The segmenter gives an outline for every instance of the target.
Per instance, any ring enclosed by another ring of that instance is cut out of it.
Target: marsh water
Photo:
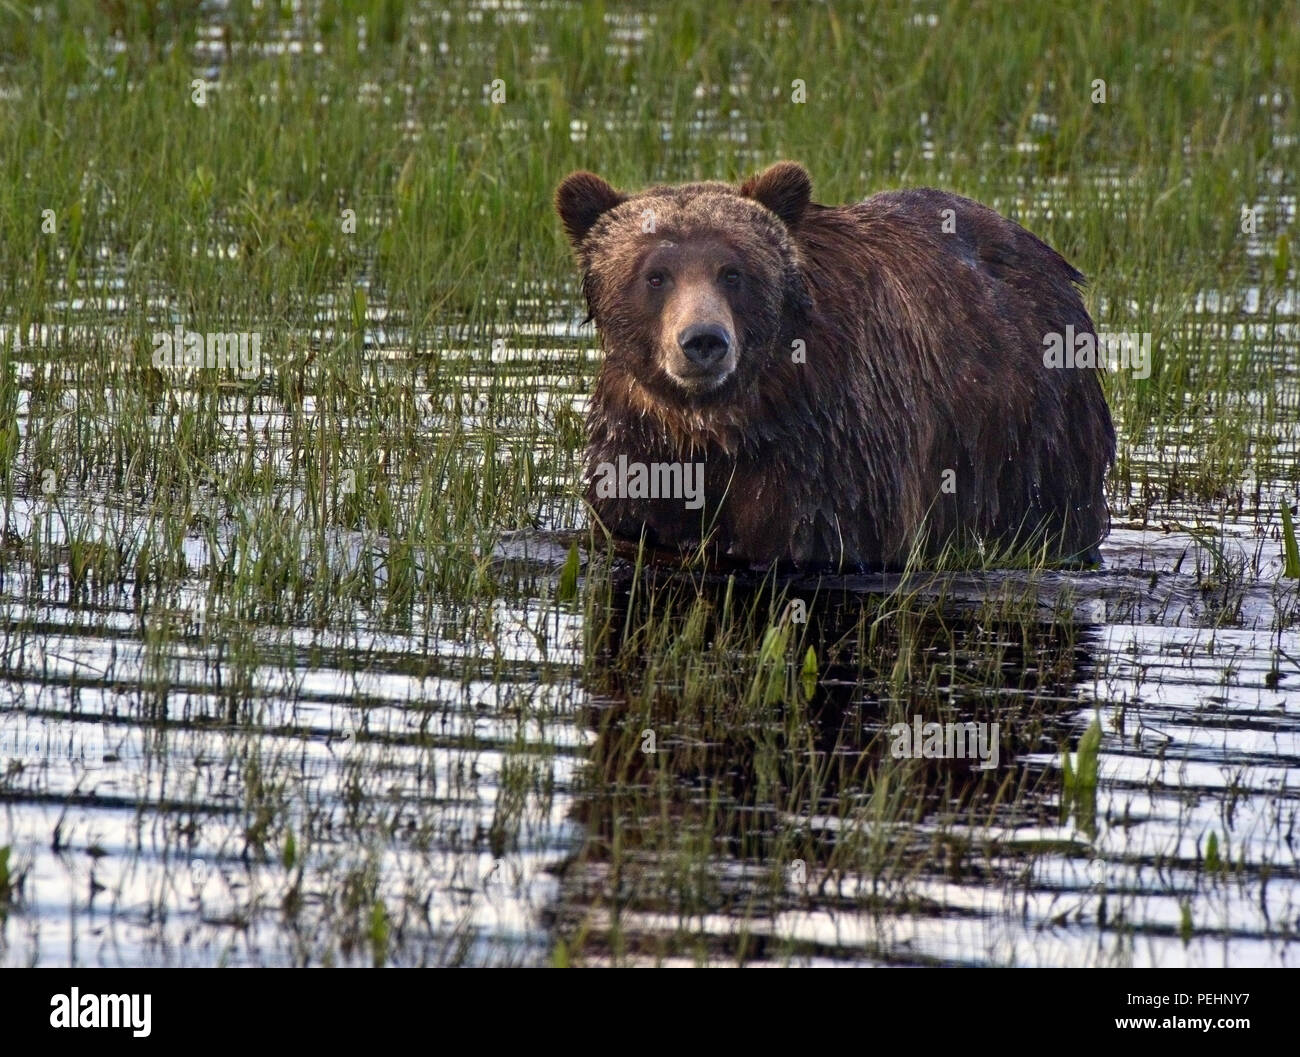
[[[26,441],[34,415],[94,433],[139,378],[109,371],[86,382],[47,350],[118,342],[133,305],[66,294],[37,325],[0,327],[13,373],[18,482],[5,498],[0,586],[0,838],[9,897],[0,899],[0,964],[119,966],[394,964],[1290,965],[1300,959],[1300,581],[1284,578],[1280,517],[1300,449],[1300,306],[1253,290],[1200,291],[1192,322],[1230,352],[1264,327],[1218,415],[1238,415],[1272,469],[1214,502],[1190,499],[1172,475],[1195,445],[1171,453],[1117,419],[1128,472],[1111,489],[1114,524],[1099,570],[809,578],[778,584],[774,610],[761,579],[637,567],[587,546],[576,488],[581,414],[599,358],[575,284],[529,285],[501,322],[512,341],[469,340],[455,327],[420,330],[372,293],[356,346],[357,377],[368,387],[400,387],[406,424],[423,437],[462,440],[468,476],[528,479],[533,523],[503,520],[475,544],[478,595],[401,593],[449,543],[330,523],[299,550],[269,550],[250,524],[308,518],[301,422],[328,422],[345,450],[371,427],[271,383],[218,394],[207,468],[184,520],[170,524],[182,562],[100,577],[102,553],[159,530],[148,496],[118,492],[94,474],[46,480]],[[891,728],[900,717],[998,724],[998,767],[981,772],[967,759],[890,760]],[[795,630],[819,661],[809,692],[749,690],[770,666],[759,645],[793,598],[806,603]],[[367,586],[369,600],[305,617],[288,600],[307,577]],[[1095,721],[1100,728],[1095,795],[1071,800],[1064,768]],[[267,492],[233,512],[213,485],[246,464],[269,467]],[[277,586],[240,609],[213,605],[237,566]],[[301,349],[333,342],[330,304],[281,339]],[[190,394],[179,381],[142,429],[152,443]],[[756,598],[752,618],[720,647],[713,623]],[[1080,183],[1108,195],[1114,172],[1080,172]],[[220,65],[215,35],[203,33],[199,58]],[[398,507],[420,498],[393,483],[387,497]],[[656,599],[672,595],[686,607],[665,619]],[[1280,190],[1275,204],[1294,219],[1295,198]],[[1166,356],[1186,337],[1164,335]],[[988,203],[1009,210],[1019,192]]]
[[[0,714],[12,739],[3,785],[3,838],[25,893],[3,922],[6,964],[284,964],[371,961],[371,896],[396,917],[388,958],[395,963],[537,963],[553,959],[557,934],[580,928],[589,959],[1004,964],[1286,964],[1294,959],[1300,900],[1295,824],[1300,798],[1300,660],[1294,582],[1284,581],[1272,510],[1216,518],[1212,541],[1170,528],[1116,526],[1099,572],[955,574],[916,586],[941,600],[895,649],[916,660],[919,682],[942,670],[940,697],[955,716],[994,715],[1011,735],[994,783],[918,770],[906,795],[916,809],[890,824],[911,830],[907,869],[870,877],[802,861],[777,899],[756,885],[778,809],[747,796],[754,754],[743,736],[672,757],[698,733],[666,722],[648,802],[601,779],[617,746],[620,702],[585,651],[588,613],[553,601],[573,522],[503,535],[494,559],[502,575],[536,585],[537,599],[494,603],[488,622],[441,633],[436,617],[404,632],[359,612],[323,628],[261,622],[240,630],[239,643],[200,628],[205,583],[223,532],[187,539],[189,608],[151,613],[131,590],[89,590],[59,550],[68,524],[132,523],[130,502],[97,494],[16,500],[6,514],[11,535],[39,535],[54,560],[34,579],[9,570],[0,581]],[[826,671],[802,738],[783,751],[841,758],[820,789],[787,794],[780,809],[831,844],[844,815],[835,808],[880,734],[887,703],[857,680]],[[611,817],[631,804],[673,814],[685,841],[702,801],[709,805],[708,841],[687,859],[696,906],[672,898],[679,856],[621,851],[617,877],[592,844],[631,840],[637,819]],[[1095,825],[1089,834],[1059,812],[1061,745],[1073,745],[1096,715],[1103,721]],[[811,621],[849,626],[899,581],[883,576],[802,582]],[[509,365],[560,401],[582,401],[567,366],[572,328],[537,319],[537,347]],[[275,400],[266,396],[228,413],[225,451],[280,444]],[[337,534],[326,561],[382,571],[385,541]],[[265,814],[290,807],[297,854],[261,839]],[[957,798],[966,805],[935,851],[929,819]],[[388,349],[369,353],[376,371],[401,373],[405,364]],[[990,598],[1014,599],[1014,616],[988,612]],[[157,621],[179,625],[177,635],[157,638]],[[1210,513],[1183,509],[1178,517],[1203,524]],[[18,430],[32,389],[21,387]]]

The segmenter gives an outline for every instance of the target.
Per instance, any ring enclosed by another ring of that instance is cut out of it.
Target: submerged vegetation
[[[1300,762],[1300,642],[1294,512],[1300,482],[1300,308],[1295,260],[1300,26],[1287,6],[1246,1],[1096,5],[840,4],[366,3],[58,2],[0,10],[0,736],[0,963],[319,964],[741,962],[1248,964],[1292,961],[1300,922],[1300,868],[1292,839]],[[807,164],[820,202],[847,202],[882,187],[936,185],[978,198],[1024,224],[1090,275],[1086,299],[1100,330],[1151,335],[1152,370],[1104,376],[1121,443],[1109,490],[1116,526],[1099,572],[1051,570],[1032,560],[819,581],[731,575],[701,559],[678,570],[589,534],[578,493],[583,406],[599,357],[549,197],[563,173],[593,167],[621,186],[747,175],[780,157]],[[232,337],[258,335],[255,371],[157,363],[158,335],[200,336],[205,357]],[[984,756],[926,756],[930,722],[947,738],[977,727]]]

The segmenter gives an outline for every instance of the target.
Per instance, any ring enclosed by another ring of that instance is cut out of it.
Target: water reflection
[[[1087,619],[1132,601],[1134,572],[1118,548],[1110,572],[1030,582],[1018,576],[951,577],[902,593],[897,583],[805,583],[774,600],[770,586],[656,575],[656,589],[622,587],[601,615],[581,721],[594,732],[574,808],[584,844],[561,868],[556,930],[576,954],[593,962],[798,962],[1066,964],[1233,964],[1286,960],[1275,916],[1295,913],[1300,887],[1294,861],[1277,862],[1277,827],[1298,805],[1285,788],[1300,732],[1275,699],[1238,711],[1233,724],[1255,728],[1252,736],[1206,735],[1205,699],[1224,666],[1277,664],[1265,636],[1219,631],[1219,641],[1240,640],[1230,659],[1180,648],[1182,664],[1198,670],[1184,702],[1159,709],[1133,676],[1174,641],[1195,641],[1205,630],[1152,627],[1127,644],[1116,626]],[[901,757],[899,730],[925,722],[998,730],[998,767],[982,769],[978,758]],[[791,630],[786,678],[765,682],[763,664],[726,647],[783,626]],[[1066,796],[1061,750],[1079,767],[1079,740],[1094,719],[1101,721],[1096,792]],[[798,660],[811,645],[820,661],[812,695],[799,692]],[[1194,576],[1166,568],[1165,594],[1194,594]],[[1214,765],[1220,737],[1236,742],[1232,776]],[[646,652],[642,629],[668,624],[668,638]],[[1220,809],[1226,788],[1238,789],[1240,815],[1228,819]],[[1209,831],[1233,853],[1206,862]],[[782,624],[794,600],[804,601],[804,624]],[[682,665],[671,664],[673,635],[683,638]],[[1165,679],[1162,696],[1181,680]]]

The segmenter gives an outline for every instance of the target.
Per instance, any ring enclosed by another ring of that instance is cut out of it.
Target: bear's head
[[[747,391],[776,354],[784,336],[808,308],[808,296],[793,235],[810,204],[811,180],[801,165],[782,161],[738,187],[716,182],[654,187],[636,194],[621,193],[594,173],[574,172],[558,186],[555,205],[580,263],[588,309],[602,337],[607,371],[621,374],[655,400],[671,406],[697,407],[721,404]]]

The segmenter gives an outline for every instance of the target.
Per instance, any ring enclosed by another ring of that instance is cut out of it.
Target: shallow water
[[[1229,511],[1159,491],[1194,446],[1171,452],[1118,426],[1134,484],[1112,496],[1117,519],[1099,572],[962,574],[909,582],[926,616],[914,625],[873,610],[900,588],[898,576],[848,577],[791,584],[811,598],[809,619],[829,643],[870,611],[900,671],[896,681],[851,650],[825,669],[807,713],[792,733],[779,706],[760,723],[708,726],[681,704],[684,686],[659,688],[655,763],[625,759],[646,717],[621,686],[649,676],[637,668],[612,670],[585,611],[551,601],[579,519],[576,446],[544,430],[535,450],[536,528],[505,534],[490,554],[503,591],[474,605],[451,600],[395,620],[376,604],[306,624],[269,615],[213,625],[205,615],[209,577],[233,551],[246,523],[213,504],[202,532],[188,525],[165,604],[143,601],[131,576],[104,584],[74,573],[70,541],[143,534],[149,505],[95,481],[42,493],[38,466],[19,461],[23,482],[3,511],[3,547],[40,541],[43,563],[0,562],[0,848],[7,847],[18,898],[0,913],[0,965],[368,964],[376,960],[375,907],[384,907],[384,960],[400,965],[549,963],[574,950],[584,962],[1243,966],[1295,964],[1300,923],[1300,629],[1298,582],[1282,579],[1276,508],[1294,474],[1300,437],[1297,303],[1247,290],[1199,292],[1195,310],[1228,346],[1272,335],[1277,355],[1251,361],[1220,415],[1275,402],[1282,408],[1267,481],[1243,481]],[[463,430],[476,465],[535,440],[539,417],[582,410],[597,358],[571,288],[532,290],[511,309],[507,347],[475,348],[449,327],[413,351],[410,324],[371,297],[361,366],[369,385],[396,380],[411,388],[423,435]],[[878,764],[888,717],[917,705],[925,716],[996,719],[1003,735],[998,769],[982,777],[949,761],[918,761],[884,823],[859,796],[864,770]],[[284,485],[241,518],[273,517],[302,506],[288,413],[274,393],[257,392],[223,406],[211,472],[226,472],[249,452],[273,466]],[[68,298],[47,313],[66,322],[26,331],[15,362],[21,438],[51,370],[42,348],[121,339],[132,304]],[[338,529],[295,559],[387,584],[391,538]],[[1096,715],[1102,730],[1095,814],[1062,816],[1061,745],[1074,745]],[[1055,191],[989,203],[1043,217],[1053,209]],[[332,304],[295,338],[303,347],[334,340]],[[634,52],[649,15],[617,15],[620,46]],[[1102,169],[1080,180],[1115,196],[1117,173]],[[746,122],[712,116],[713,127],[749,143]],[[205,32],[198,57],[217,68],[222,47]],[[430,387],[430,355],[455,392]],[[782,859],[792,834],[816,854]],[[346,447],[367,424],[336,421]],[[607,607],[618,617],[636,603],[615,591]],[[290,32],[266,53],[301,51]],[[1277,195],[1279,216],[1294,217],[1294,196]],[[716,601],[727,584],[711,580],[697,590]],[[308,393],[301,414],[323,417]]]
[[[359,612],[323,628],[257,623],[237,631],[201,628],[202,597],[213,535],[188,541],[191,564],[173,613],[143,613],[129,585],[84,596],[72,588],[66,558],[39,580],[10,571],[0,580],[0,720],[10,736],[0,839],[25,874],[22,901],[8,913],[0,953],[5,964],[289,964],[370,960],[365,913],[378,898],[397,922],[389,958],[398,964],[536,962],[550,958],[557,937],[581,927],[586,960],[1051,964],[1286,964],[1293,960],[1300,899],[1294,832],[1300,785],[1300,650],[1295,583],[1279,579],[1279,549],[1249,516],[1219,522],[1223,565],[1249,569],[1236,579],[1215,573],[1211,554],[1187,533],[1116,528],[1100,572],[956,574],[916,586],[946,617],[942,632],[912,648],[976,675],[952,681],[946,700],[957,715],[973,715],[990,702],[1010,735],[999,770],[1025,787],[1013,803],[997,804],[985,785],[967,798],[968,823],[945,813],[934,775],[916,777],[922,812],[905,828],[916,847],[906,871],[876,878],[806,866],[776,901],[755,880],[772,866],[761,837],[792,820],[832,850],[845,823],[833,782],[818,795],[764,809],[749,802],[745,753],[728,744],[677,771],[667,750],[668,792],[644,801],[590,781],[616,743],[608,717],[626,706],[593,679],[583,615],[544,602],[572,537],[543,530],[507,535],[497,549],[497,569],[537,583],[538,600],[492,604],[490,625],[474,631],[430,619],[405,633]],[[688,831],[703,790],[711,790],[710,847],[694,855],[707,876],[706,913],[675,911],[677,858],[626,851],[612,880],[598,850],[611,823],[611,798],[667,811]],[[887,704],[830,672],[808,729],[820,753],[863,752],[880,728]],[[1079,735],[1096,713],[1104,721],[1095,834],[1059,820],[1059,745]],[[15,501],[6,522],[21,539],[40,531],[56,551],[65,525],[131,522],[130,505],[92,494],[64,500],[58,520],[43,497]],[[832,622],[899,586],[883,574],[794,584],[836,601],[813,604],[812,619]],[[339,533],[328,561],[353,568],[383,540]],[[957,860],[933,852],[933,811],[944,814],[943,842],[970,841]],[[282,833],[258,830],[287,811],[299,853],[286,867]],[[266,445],[266,421],[232,413],[226,425]],[[989,598],[1015,598],[1015,620],[988,621]],[[980,681],[992,654],[1002,671],[994,691]],[[542,376],[553,358],[544,350],[523,365]],[[1206,869],[1211,833],[1227,868]],[[160,641],[149,630],[162,619],[180,635]]]
[[[1227,624],[1215,590],[1187,568],[1190,540],[1174,535],[1117,529],[1106,549],[1106,568],[1093,574],[955,574],[918,588],[940,599],[947,626],[915,652],[951,651],[952,666],[980,669],[1000,638],[1024,636],[1024,623],[996,624],[977,614],[992,596],[1029,597],[1044,621],[1029,631],[1034,649],[1004,651],[999,685],[951,683],[945,697],[962,717],[973,717],[996,694],[995,711],[1016,748],[999,765],[1029,778],[1015,804],[999,803],[988,786],[975,793],[980,824],[964,825],[936,802],[908,827],[917,862],[901,876],[881,878],[807,869],[774,904],[753,905],[766,857],[715,854],[709,862],[716,913],[674,915],[651,895],[674,891],[663,864],[651,857],[620,870],[637,874],[613,923],[614,885],[597,863],[566,883],[560,902],[570,924],[616,934],[618,960],[904,964],[1125,965],[1279,965],[1294,962],[1300,891],[1294,843],[1300,734],[1296,694],[1300,670],[1295,625],[1296,587],[1277,587],[1276,570],[1245,586]],[[1059,740],[1082,732],[1095,713],[1104,720],[1095,831],[1059,819]],[[849,683],[815,709],[814,740],[827,752],[835,730],[853,730],[849,752],[879,731],[886,704]],[[828,857],[840,829],[863,824],[837,816],[834,786],[798,803],[802,825],[819,831]],[[822,579],[822,593],[846,590],[850,600],[895,591],[899,576]],[[671,803],[689,818],[701,776],[683,773]],[[938,816],[945,845],[969,841],[956,866],[930,843]],[[557,558],[549,541],[511,540],[506,548],[514,558],[530,549]],[[1035,669],[1046,655],[1063,649],[1069,656],[1046,680]],[[722,785],[742,760],[723,756],[711,778]],[[1210,834],[1229,870],[1206,867]],[[918,774],[914,794],[925,799],[934,792],[932,775]],[[1059,640],[1067,622],[1073,631],[1068,647]]]

